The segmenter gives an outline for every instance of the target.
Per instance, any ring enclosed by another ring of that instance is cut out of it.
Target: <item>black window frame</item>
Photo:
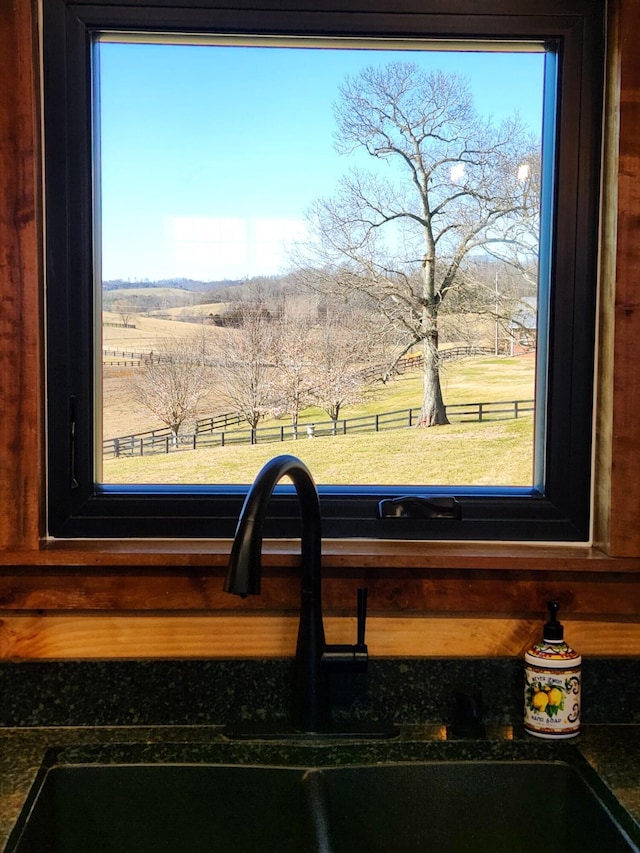
[[[467,39],[540,41],[552,46],[558,57],[558,96],[554,173],[554,226],[549,255],[552,281],[548,322],[548,365],[543,488],[481,488],[319,487],[325,536],[340,538],[359,537],[386,539],[589,542],[590,523],[602,120],[606,17],[604,0],[393,0],[238,0],[232,9],[221,0],[119,0],[43,0],[47,381],[48,535],[55,538],[162,537],[232,537],[247,486],[104,486],[94,482],[94,423],[93,184],[91,51],[94,34],[110,30],[233,34]],[[379,500],[400,494],[455,495],[461,507],[461,519],[376,518]],[[278,486],[264,534],[282,537],[297,535],[299,525],[297,503],[291,486]]]

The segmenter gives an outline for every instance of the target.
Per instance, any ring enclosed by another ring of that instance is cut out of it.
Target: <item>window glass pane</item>
[[[419,49],[419,44],[294,43],[137,43],[112,36],[96,43],[97,254],[98,332],[96,411],[96,481],[105,484],[250,483],[265,460],[284,451],[306,460],[320,485],[536,486],[534,447],[542,445],[544,385],[537,376],[539,299],[546,300],[546,283],[538,281],[545,55],[541,48],[456,50]]]

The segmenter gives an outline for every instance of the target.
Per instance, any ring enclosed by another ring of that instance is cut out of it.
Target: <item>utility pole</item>
[[[499,354],[499,303],[498,280],[498,273],[496,269],[495,276],[495,355],[498,356]]]

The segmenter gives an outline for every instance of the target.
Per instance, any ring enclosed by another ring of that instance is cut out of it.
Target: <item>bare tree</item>
[[[170,428],[174,445],[177,445],[179,432],[186,419],[196,415],[199,403],[208,391],[211,378],[211,369],[205,357],[205,341],[202,335],[168,338],[161,341],[152,355],[132,377],[132,392],[134,397]]]
[[[535,258],[539,202],[537,145],[517,116],[496,125],[475,112],[467,79],[456,74],[426,73],[413,63],[395,63],[382,68],[369,68],[344,82],[336,108],[338,150],[347,153],[360,148],[381,164],[377,173],[353,171],[341,181],[336,197],[315,202],[309,217],[314,238],[304,263],[324,278],[324,287],[364,293],[373,301],[386,320],[402,331],[405,341],[404,352],[419,343],[424,351],[424,380],[420,424],[427,426],[447,423],[439,376],[439,315],[443,302],[454,289],[467,286],[473,277],[474,259],[489,249],[499,256],[499,246],[510,259]]]
[[[136,318],[135,312],[130,306],[124,305],[119,305],[117,310],[120,317],[120,321],[125,328],[130,327],[134,327],[134,322]]]
[[[277,411],[288,412],[291,418],[293,437],[298,438],[298,424],[300,412],[313,401],[312,391],[316,369],[316,357],[311,336],[314,318],[304,306],[291,301],[284,303],[278,323],[278,337],[273,356],[276,373],[275,377],[276,389],[273,408]]]
[[[337,422],[341,411],[344,406],[362,402],[369,375],[369,355],[372,351],[365,321],[359,323],[360,314],[354,310],[346,310],[344,304],[341,312],[334,306],[325,312],[314,337],[314,352],[315,370],[312,391],[312,395],[316,402],[328,415],[333,422],[333,431],[335,435]]]
[[[275,375],[273,359],[276,330],[270,313],[261,301],[238,302],[232,321],[232,326],[222,330],[218,337],[218,348],[215,356],[217,380],[221,398],[244,417],[251,429],[253,438],[258,423],[271,408],[275,392],[274,387]]]

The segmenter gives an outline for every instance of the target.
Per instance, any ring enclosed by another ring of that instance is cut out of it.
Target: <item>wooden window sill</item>
[[[359,568],[436,569],[456,569],[599,572],[603,571],[636,572],[640,570],[640,557],[616,558],[595,547],[586,545],[530,544],[502,542],[490,543],[462,542],[453,543],[358,539],[341,540],[323,539],[323,566],[326,570]],[[38,550],[0,551],[0,566],[9,566],[140,567],[224,567],[232,544],[229,539],[169,540],[128,540],[67,540],[43,541]],[[265,540],[263,551],[264,566],[297,566],[300,547],[298,539]]]

